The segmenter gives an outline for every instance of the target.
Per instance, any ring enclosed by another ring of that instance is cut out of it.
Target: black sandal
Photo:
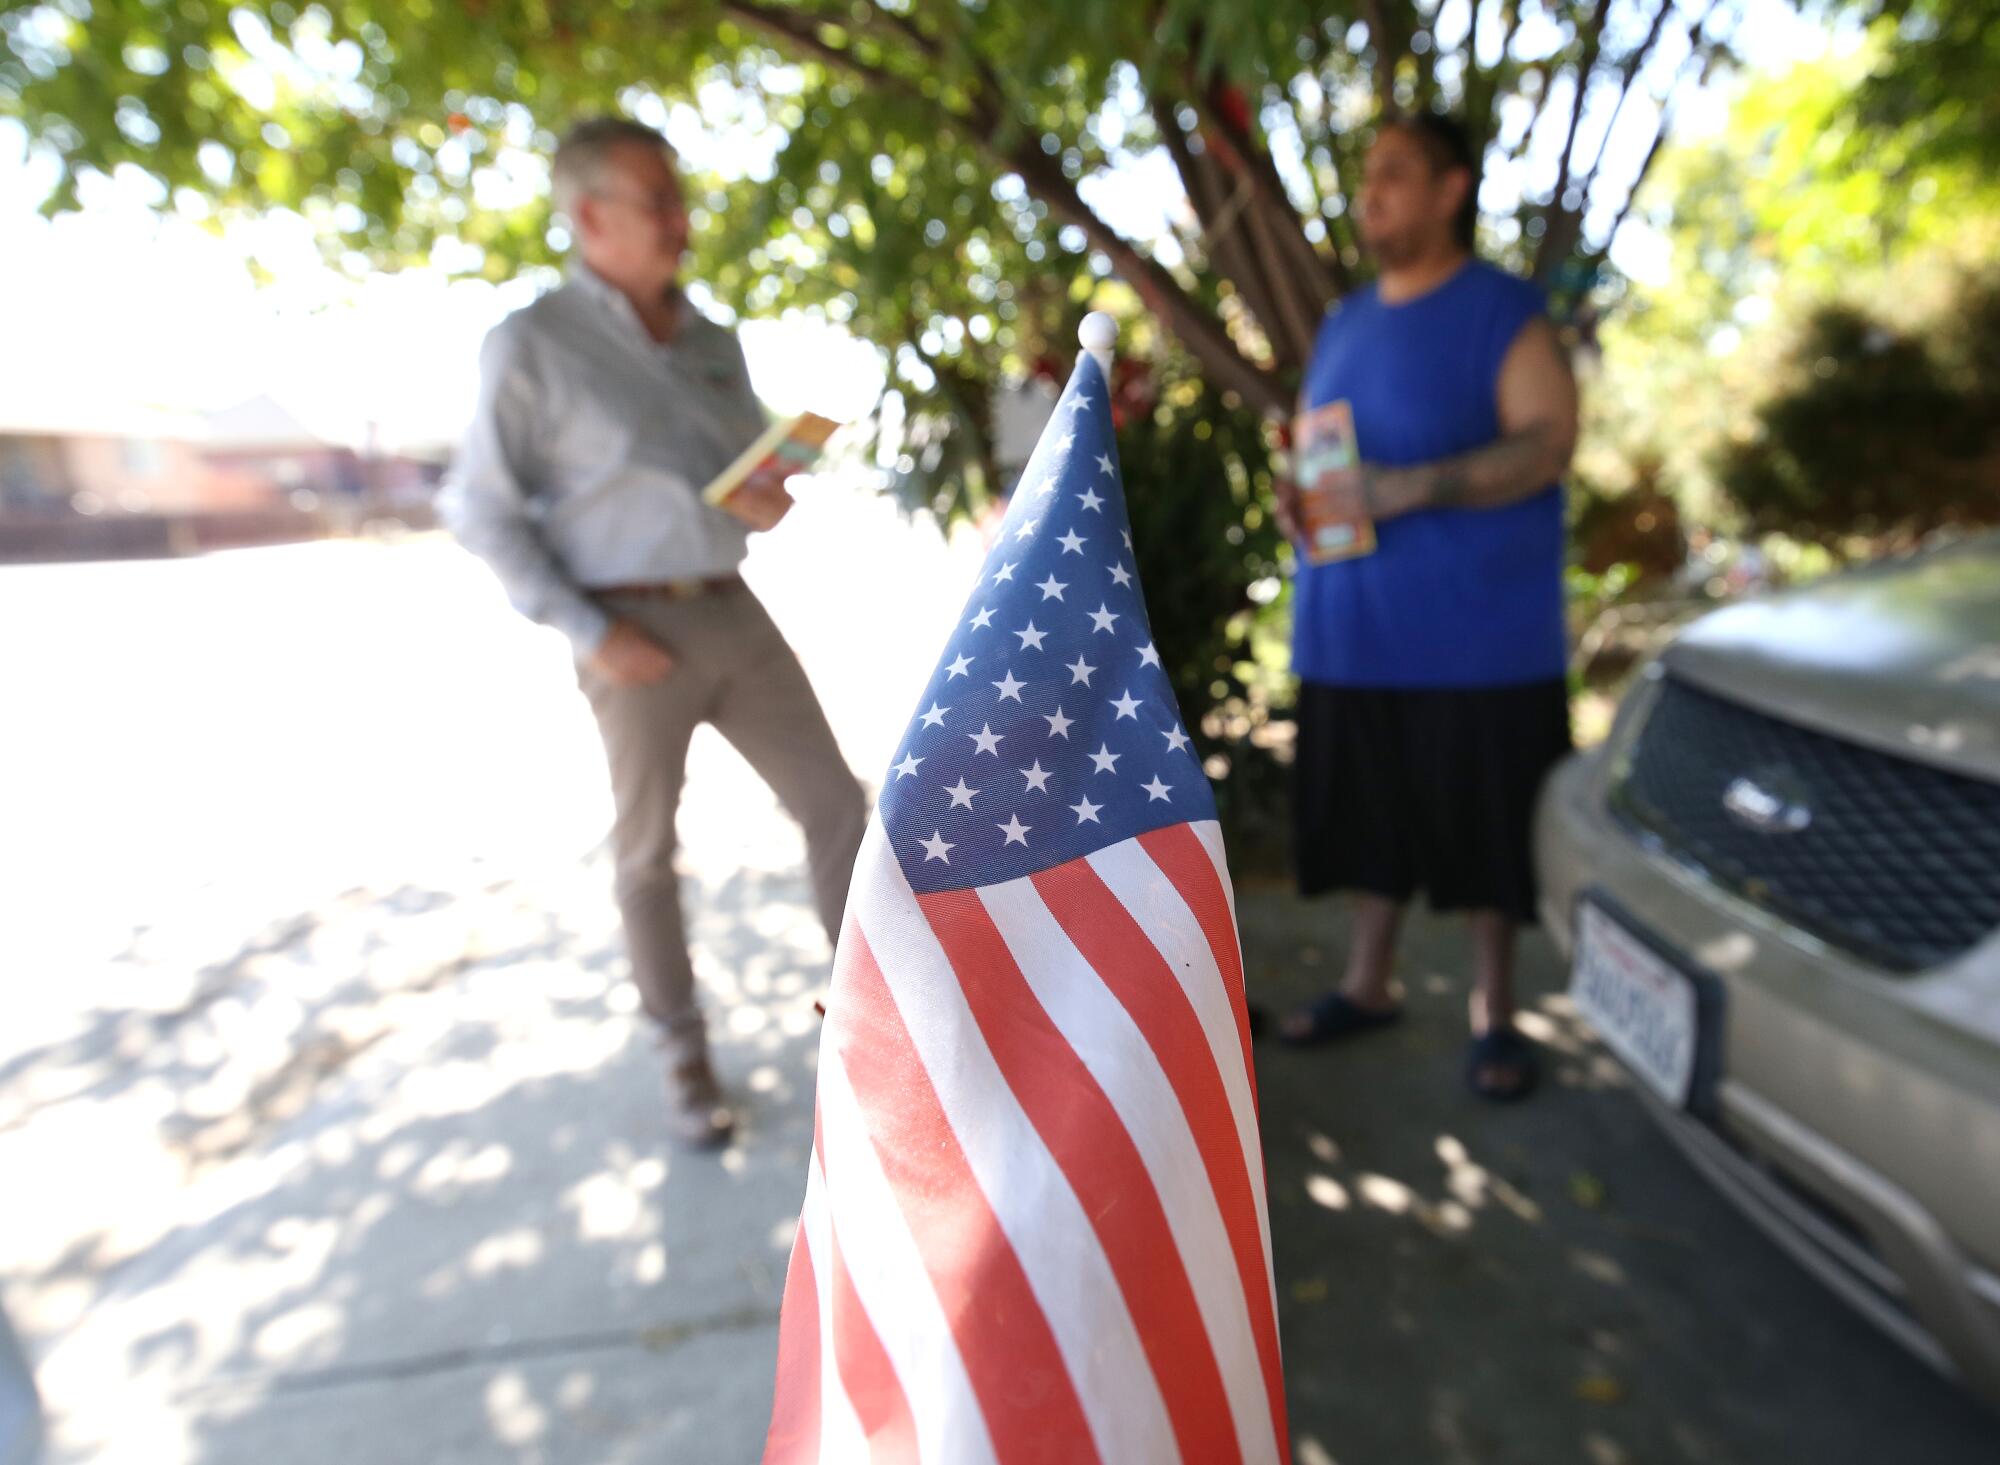
[[[1402,1008],[1398,1006],[1376,1011],[1359,1006],[1338,991],[1330,991],[1289,1016],[1305,1018],[1307,1024],[1302,1031],[1291,1032],[1281,1023],[1276,1033],[1281,1042],[1294,1047],[1317,1046],[1339,1038],[1392,1025],[1403,1016]]]
[[[1471,1041],[1466,1054],[1466,1082],[1476,1095],[1493,1102],[1506,1103],[1523,1099],[1535,1088],[1540,1070],[1531,1046],[1512,1025],[1493,1029]],[[1495,1080],[1486,1074],[1496,1068],[1513,1070],[1515,1076],[1511,1081]]]

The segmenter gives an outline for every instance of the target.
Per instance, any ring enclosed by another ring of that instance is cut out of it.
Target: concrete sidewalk
[[[661,1143],[660,1074],[626,1002],[597,860],[560,887],[499,884],[477,893],[365,892],[275,930],[204,974],[196,994],[169,1010],[103,1013],[57,1046],[8,1056],[0,1165],[15,1194],[55,1198],[10,1220],[10,1304],[39,1349],[60,1461],[631,1461],[755,1459],[768,1403],[774,1322],[810,1130],[813,1016],[807,994],[825,959],[794,886],[750,875],[713,892],[697,931],[725,1000],[721,1071],[751,1099],[743,1142],[721,1157],[683,1157]]]
[[[179,562],[0,569],[0,623],[42,630],[0,640],[0,766],[9,776],[0,960],[10,985],[0,1040],[0,1291],[39,1366],[56,1460],[168,1465],[340,1461],[744,1461],[756,1458],[768,1412],[778,1299],[805,1174],[818,1020],[810,1008],[830,954],[805,901],[799,836],[739,758],[707,732],[692,749],[680,827],[698,969],[712,998],[720,1072],[748,1102],[741,1141],[719,1157],[676,1154],[663,1138],[661,1074],[626,979],[601,839],[610,819],[601,752],[560,641],[509,612],[483,568],[435,537],[397,545],[316,544]],[[879,497],[810,490],[782,533],[761,538],[746,572],[802,655],[854,766],[880,770],[975,570],[977,545],[949,547]]]
[[[724,1000],[720,1068],[751,1100],[743,1141],[720,1157],[684,1157],[662,1142],[659,1069],[629,1009],[604,899],[609,877],[594,860],[561,885],[501,883],[473,893],[412,889],[361,894],[267,932],[238,958],[209,967],[193,997],[168,1010],[103,1013],[56,1045],[8,1056],[0,1161],[13,1193],[52,1199],[9,1220],[10,1305],[39,1349],[59,1460],[234,1462],[754,1460],[768,1407],[776,1314],[810,1129],[813,1016],[807,996],[826,954],[793,882],[747,876],[710,892],[698,932]]]
[[[103,1014],[60,1044],[11,1054],[1,1069],[0,1173],[52,1202],[10,1215],[8,1301],[39,1352],[60,1461],[331,1464],[337,1462],[754,1462],[770,1397],[778,1301],[811,1129],[812,991],[826,956],[796,876],[756,873],[705,888],[696,932],[720,1010],[719,1066],[748,1104],[742,1139],[720,1157],[686,1157],[661,1142],[658,1070],[625,997],[600,858],[557,880],[358,894],[265,933],[172,1010]],[[1457,932],[1420,919],[1409,934],[1412,1019],[1402,1030],[1330,1054],[1261,1053],[1260,1083],[1295,1449],[1300,1465],[1496,1465],[1922,1461],[1966,1465],[1993,1459],[1996,1422],[1845,1312],[1717,1199],[1650,1128],[1616,1071],[1571,1024],[1539,943],[1529,962],[1551,1083],[1530,1106],[1498,1111],[1458,1087]],[[1248,890],[1240,902],[1253,978],[1276,1001],[1303,995],[1329,959],[1327,914],[1274,890]]]

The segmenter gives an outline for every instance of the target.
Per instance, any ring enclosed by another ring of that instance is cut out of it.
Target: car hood
[[[1716,694],[1821,731],[1981,779],[2000,780],[2000,535],[1989,535],[1836,576],[1802,589],[1736,604],[1705,616],[1678,636],[1662,657],[1669,672]]]

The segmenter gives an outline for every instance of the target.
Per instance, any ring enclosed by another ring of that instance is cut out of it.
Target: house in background
[[[237,476],[207,464],[198,448],[201,421],[163,413],[134,412],[115,419],[40,420],[30,425],[0,424],[0,515],[46,519],[73,515],[181,513],[266,508],[275,503],[269,486],[254,478]]]
[[[212,469],[274,485],[289,498],[304,492],[323,502],[356,499],[384,502],[428,501],[449,456],[442,444],[426,450],[387,450],[374,433],[359,449],[314,435],[272,397],[261,396],[206,417],[200,455]]]
[[[0,558],[174,552],[175,548],[314,537],[368,517],[423,518],[448,456],[446,449],[384,451],[375,441],[358,448],[316,434],[270,396],[262,396],[210,414],[132,413],[116,418],[60,420],[43,415],[31,423],[0,423]]]

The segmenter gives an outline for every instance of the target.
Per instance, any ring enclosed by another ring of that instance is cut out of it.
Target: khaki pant
[[[670,1063],[705,1052],[705,1021],[696,1003],[675,865],[677,810],[690,738],[699,723],[712,723],[770,786],[804,831],[815,903],[830,940],[836,940],[855,858],[867,820],[866,799],[840,754],[802,667],[759,602],[739,587],[681,601],[609,594],[599,598],[609,614],[636,623],[670,650],[678,664],[664,681],[646,687],[616,688],[583,664],[577,675],[597,719],[608,757],[615,810],[613,837],[617,891],[636,986],[646,1012],[657,1022]]]

